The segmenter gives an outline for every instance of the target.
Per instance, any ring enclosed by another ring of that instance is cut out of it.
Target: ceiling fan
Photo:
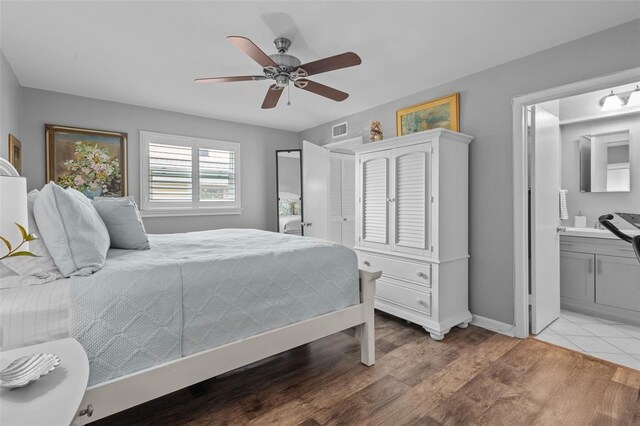
[[[291,45],[291,41],[285,37],[275,38],[274,44],[279,53],[270,55],[266,54],[249,39],[241,36],[228,36],[227,40],[244,52],[262,67],[263,75],[236,76],[226,77],[198,78],[194,82],[201,83],[229,82],[271,79],[275,81],[269,88],[262,105],[263,110],[275,107],[284,89],[292,82],[298,88],[320,95],[339,102],[348,98],[349,94],[327,86],[307,79],[306,77],[326,72],[362,64],[359,56],[351,51],[304,64],[296,57],[286,53]]]

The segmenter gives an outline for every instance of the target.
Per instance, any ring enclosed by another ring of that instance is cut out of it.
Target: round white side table
[[[61,361],[54,371],[36,381],[24,387],[12,390],[0,389],[0,424],[13,426],[28,425],[70,425],[75,418],[88,383],[89,365],[86,353],[81,345],[73,337],[11,350],[0,353],[0,369],[4,368],[14,360],[19,357],[37,353],[52,353],[57,355]]]

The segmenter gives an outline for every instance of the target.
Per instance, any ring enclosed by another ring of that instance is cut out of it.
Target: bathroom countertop
[[[566,230],[561,231],[561,235],[594,238],[615,239],[619,238],[613,234],[609,231],[605,229],[584,228],[580,228],[566,227]],[[640,230],[621,229],[621,231],[630,236],[640,235]]]

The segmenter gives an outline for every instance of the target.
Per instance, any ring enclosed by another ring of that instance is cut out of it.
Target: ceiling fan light
[[[611,92],[604,100],[604,102],[602,106],[601,111],[612,111],[620,109],[622,106],[622,101],[612,90]]]
[[[275,76],[275,85],[281,88],[287,87],[289,82],[289,77],[286,75],[282,74]]]
[[[635,107],[640,106],[640,86],[637,86],[637,87],[630,95],[626,104],[626,106]]]

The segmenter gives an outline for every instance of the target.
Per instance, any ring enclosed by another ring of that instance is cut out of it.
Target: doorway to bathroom
[[[610,213],[640,213],[640,90],[632,97],[640,80],[640,68],[519,97],[514,99],[514,175],[515,331],[516,337],[526,337],[532,334],[544,340],[640,369],[640,265],[629,244],[618,239],[606,230],[598,229],[598,216]],[[640,231],[621,217],[614,214],[616,225],[630,234]]]

